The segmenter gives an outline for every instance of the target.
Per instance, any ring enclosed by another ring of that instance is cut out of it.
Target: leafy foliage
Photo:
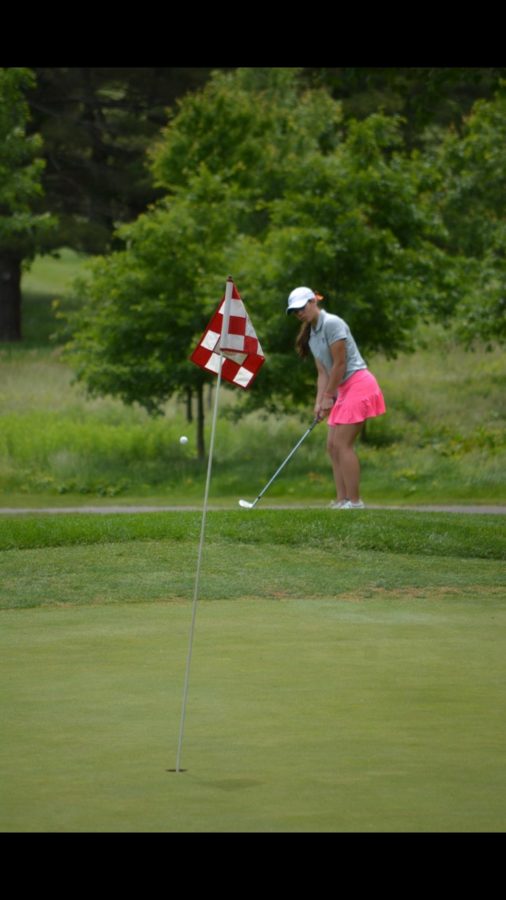
[[[73,67],[35,67],[36,84],[29,97],[32,116],[31,128],[43,136],[46,166],[43,174],[44,206],[58,217],[59,227],[46,242],[46,249],[50,250],[64,246],[90,253],[106,253],[114,246],[113,233],[120,224],[136,219],[159,194],[154,188],[146,162],[146,148],[155,138],[166,121],[166,110],[179,94],[202,85],[210,69],[150,67]]]
[[[503,226],[502,222],[503,142],[494,147],[494,135],[502,135],[505,121],[501,106],[479,103],[463,135],[451,134],[441,148],[406,152],[402,118],[376,113],[361,119],[343,119],[341,105],[323,88],[307,88],[300,69],[246,68],[227,73],[216,71],[201,91],[184,96],[150,154],[153,177],[163,197],[117,235],[127,248],[95,262],[81,289],[85,304],[75,320],[71,350],[79,376],[94,393],[111,393],[156,413],[171,394],[201,388],[207,377],[187,360],[221,295],[227,274],[233,274],[269,359],[242,406],[284,411],[306,402],[314,383],[314,370],[293,357],[294,323],[284,315],[286,295],[298,284],[307,284],[325,294],[327,308],[347,319],[364,354],[379,350],[389,356],[411,347],[414,327],[421,316],[454,314],[462,301],[479,334],[501,336]],[[485,303],[477,302],[478,285],[485,278]],[[479,165],[485,154],[485,172]]]
[[[29,108],[25,94],[34,84],[34,75],[28,68],[0,68],[0,254],[22,258],[33,256],[40,245],[41,236],[52,226],[53,221],[47,213],[37,214],[33,212],[33,201],[42,194],[41,180],[44,162],[41,158],[42,143],[39,135],[27,136],[26,130],[29,117]]]
[[[439,202],[446,225],[448,237],[447,249],[458,258],[461,272],[462,298],[459,311],[460,333],[469,344],[477,339],[506,341],[506,87],[506,83],[492,100],[481,100],[476,103],[461,133],[453,131],[446,136],[435,157],[439,175]]]

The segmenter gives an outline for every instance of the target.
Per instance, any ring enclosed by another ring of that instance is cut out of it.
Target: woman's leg
[[[338,499],[346,498],[356,503],[360,498],[360,464],[353,445],[363,426],[362,422],[352,424],[329,426],[327,449],[331,458]]]
[[[336,490],[337,501],[341,501],[349,499],[349,498],[346,492],[346,486],[341,471],[338,455],[333,449],[332,434],[336,427],[329,427],[329,432],[328,436],[327,449],[331,460]]]

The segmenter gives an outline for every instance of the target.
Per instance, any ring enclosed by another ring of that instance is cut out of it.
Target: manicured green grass
[[[348,548],[360,550],[463,558],[506,559],[506,544],[503,517],[483,514],[469,515],[382,510],[362,510],[350,515],[329,509],[295,510],[240,510],[208,511],[205,539],[222,543],[227,547],[236,543],[255,544],[264,550],[285,545],[297,552],[299,548],[330,551]],[[200,533],[201,512],[154,512],[149,514],[79,514],[0,516],[0,550],[17,550],[76,545],[151,540],[167,540],[177,547],[184,542],[196,543]]]
[[[264,511],[209,512],[182,758],[183,773],[168,772],[175,767],[200,518],[194,513],[106,516],[81,515],[0,517],[1,574],[0,689],[3,736],[0,758],[4,788],[0,822],[2,831],[99,832],[503,832],[505,825],[505,559],[502,517],[369,511],[348,517],[328,511]]]
[[[175,767],[201,512],[137,514],[0,516],[0,714],[2,718],[0,829],[5,832],[503,832],[506,824],[505,707],[505,546],[503,517],[380,510],[340,513],[323,508],[333,494],[323,428],[315,431],[271,489],[269,499],[323,503],[320,509],[238,511],[238,497],[254,498],[305,429],[309,415],[228,420],[224,413],[238,402],[236,393],[222,392],[210,501],[235,508],[208,512],[181,774],[167,771]],[[186,423],[183,405],[172,400],[160,421],[108,398],[90,400],[72,378],[51,335],[57,326],[52,299],[71,305],[70,281],[83,261],[65,251],[60,261],[38,260],[26,281],[25,345],[0,347],[0,503],[4,506],[202,502],[205,468],[195,457],[195,425]],[[506,359],[498,350],[468,355],[439,329],[427,329],[427,347],[395,361],[369,360],[387,397],[388,415],[370,424],[360,450],[364,499],[383,503],[506,502],[504,423]],[[183,432],[191,439],[185,450],[177,440]]]
[[[332,831],[455,832],[504,831],[505,763],[503,607],[478,598],[440,597],[436,598],[320,599],[217,601],[200,605],[182,758],[183,774],[168,773],[175,766],[189,610],[185,605],[163,604],[13,611],[6,614],[1,633],[3,736],[1,754],[4,786],[0,825],[3,831],[234,832]]]

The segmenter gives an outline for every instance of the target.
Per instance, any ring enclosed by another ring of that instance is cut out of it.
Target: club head
[[[240,507],[244,509],[249,509],[253,508],[254,504],[243,499],[240,499],[238,502]]]

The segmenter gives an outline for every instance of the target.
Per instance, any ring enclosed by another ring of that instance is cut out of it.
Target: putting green
[[[506,824],[504,609],[500,599],[437,594],[428,590],[423,597],[394,593],[366,599],[219,600],[199,603],[183,749],[181,774],[167,772],[175,765],[191,606],[181,602],[7,610],[2,613],[0,656],[3,739],[1,748],[2,790],[1,831],[186,832],[504,831]]]

